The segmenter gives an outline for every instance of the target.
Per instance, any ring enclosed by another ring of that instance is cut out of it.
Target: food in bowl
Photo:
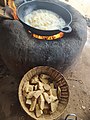
[[[60,87],[58,87],[56,88],[52,79],[49,75],[45,74],[41,74],[37,75],[37,74],[33,76],[29,81],[25,81],[25,82],[22,89],[22,93],[25,100],[25,103],[27,107],[30,112],[34,112],[34,113],[37,118],[44,114],[50,114],[54,113],[57,109],[59,102],[58,96],[60,96],[61,91]]]
[[[45,30],[54,30],[64,28],[66,24],[63,18],[62,18],[57,14],[51,11],[43,9],[39,9],[39,10],[32,11],[30,14],[26,15],[24,19],[26,21],[24,22],[31,26],[38,29]]]

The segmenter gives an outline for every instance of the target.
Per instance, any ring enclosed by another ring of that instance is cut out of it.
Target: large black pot
[[[43,2],[35,0],[29,1],[24,0],[25,2],[19,6],[17,10],[17,14],[19,18],[19,19],[25,26],[25,27],[33,33],[40,35],[49,35],[47,36],[52,35],[54,35],[60,32],[68,33],[72,31],[72,27],[71,29],[70,25],[72,21],[72,16],[71,14],[67,9],[60,5],[50,2],[43,1]],[[62,28],[55,30],[43,30],[37,29],[33,27],[32,27],[26,23],[25,23],[24,19],[26,15],[30,14],[32,11],[37,10],[39,9],[44,9],[49,10],[56,13],[57,14],[65,20],[66,24],[66,25],[65,27],[61,29]]]

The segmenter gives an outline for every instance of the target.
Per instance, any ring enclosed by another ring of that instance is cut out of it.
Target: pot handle
[[[70,33],[72,30],[73,29],[69,26],[67,26],[61,29],[61,31],[65,33]]]
[[[75,120],[77,120],[77,116],[75,114],[69,114],[66,116],[65,120],[70,120],[68,119],[70,116],[73,116],[75,118]],[[74,120],[72,119],[72,120]],[[70,119],[71,120],[71,119]]]
[[[27,0],[23,0],[25,4],[27,1]],[[33,1],[35,0],[31,0],[29,1]]]

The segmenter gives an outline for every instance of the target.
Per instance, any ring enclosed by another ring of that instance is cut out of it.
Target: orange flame
[[[32,36],[38,39],[49,40],[55,40],[59,38],[62,38],[64,35],[64,33],[62,32],[59,33],[55,35],[49,36],[42,36],[34,34],[32,34]]]
[[[8,0],[8,5],[12,10],[12,12],[11,13],[15,20],[18,20],[18,17],[16,13],[16,8],[14,0]]]

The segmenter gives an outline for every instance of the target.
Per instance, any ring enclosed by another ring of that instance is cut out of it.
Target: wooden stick
[[[4,5],[7,6],[7,0],[4,0]]]

